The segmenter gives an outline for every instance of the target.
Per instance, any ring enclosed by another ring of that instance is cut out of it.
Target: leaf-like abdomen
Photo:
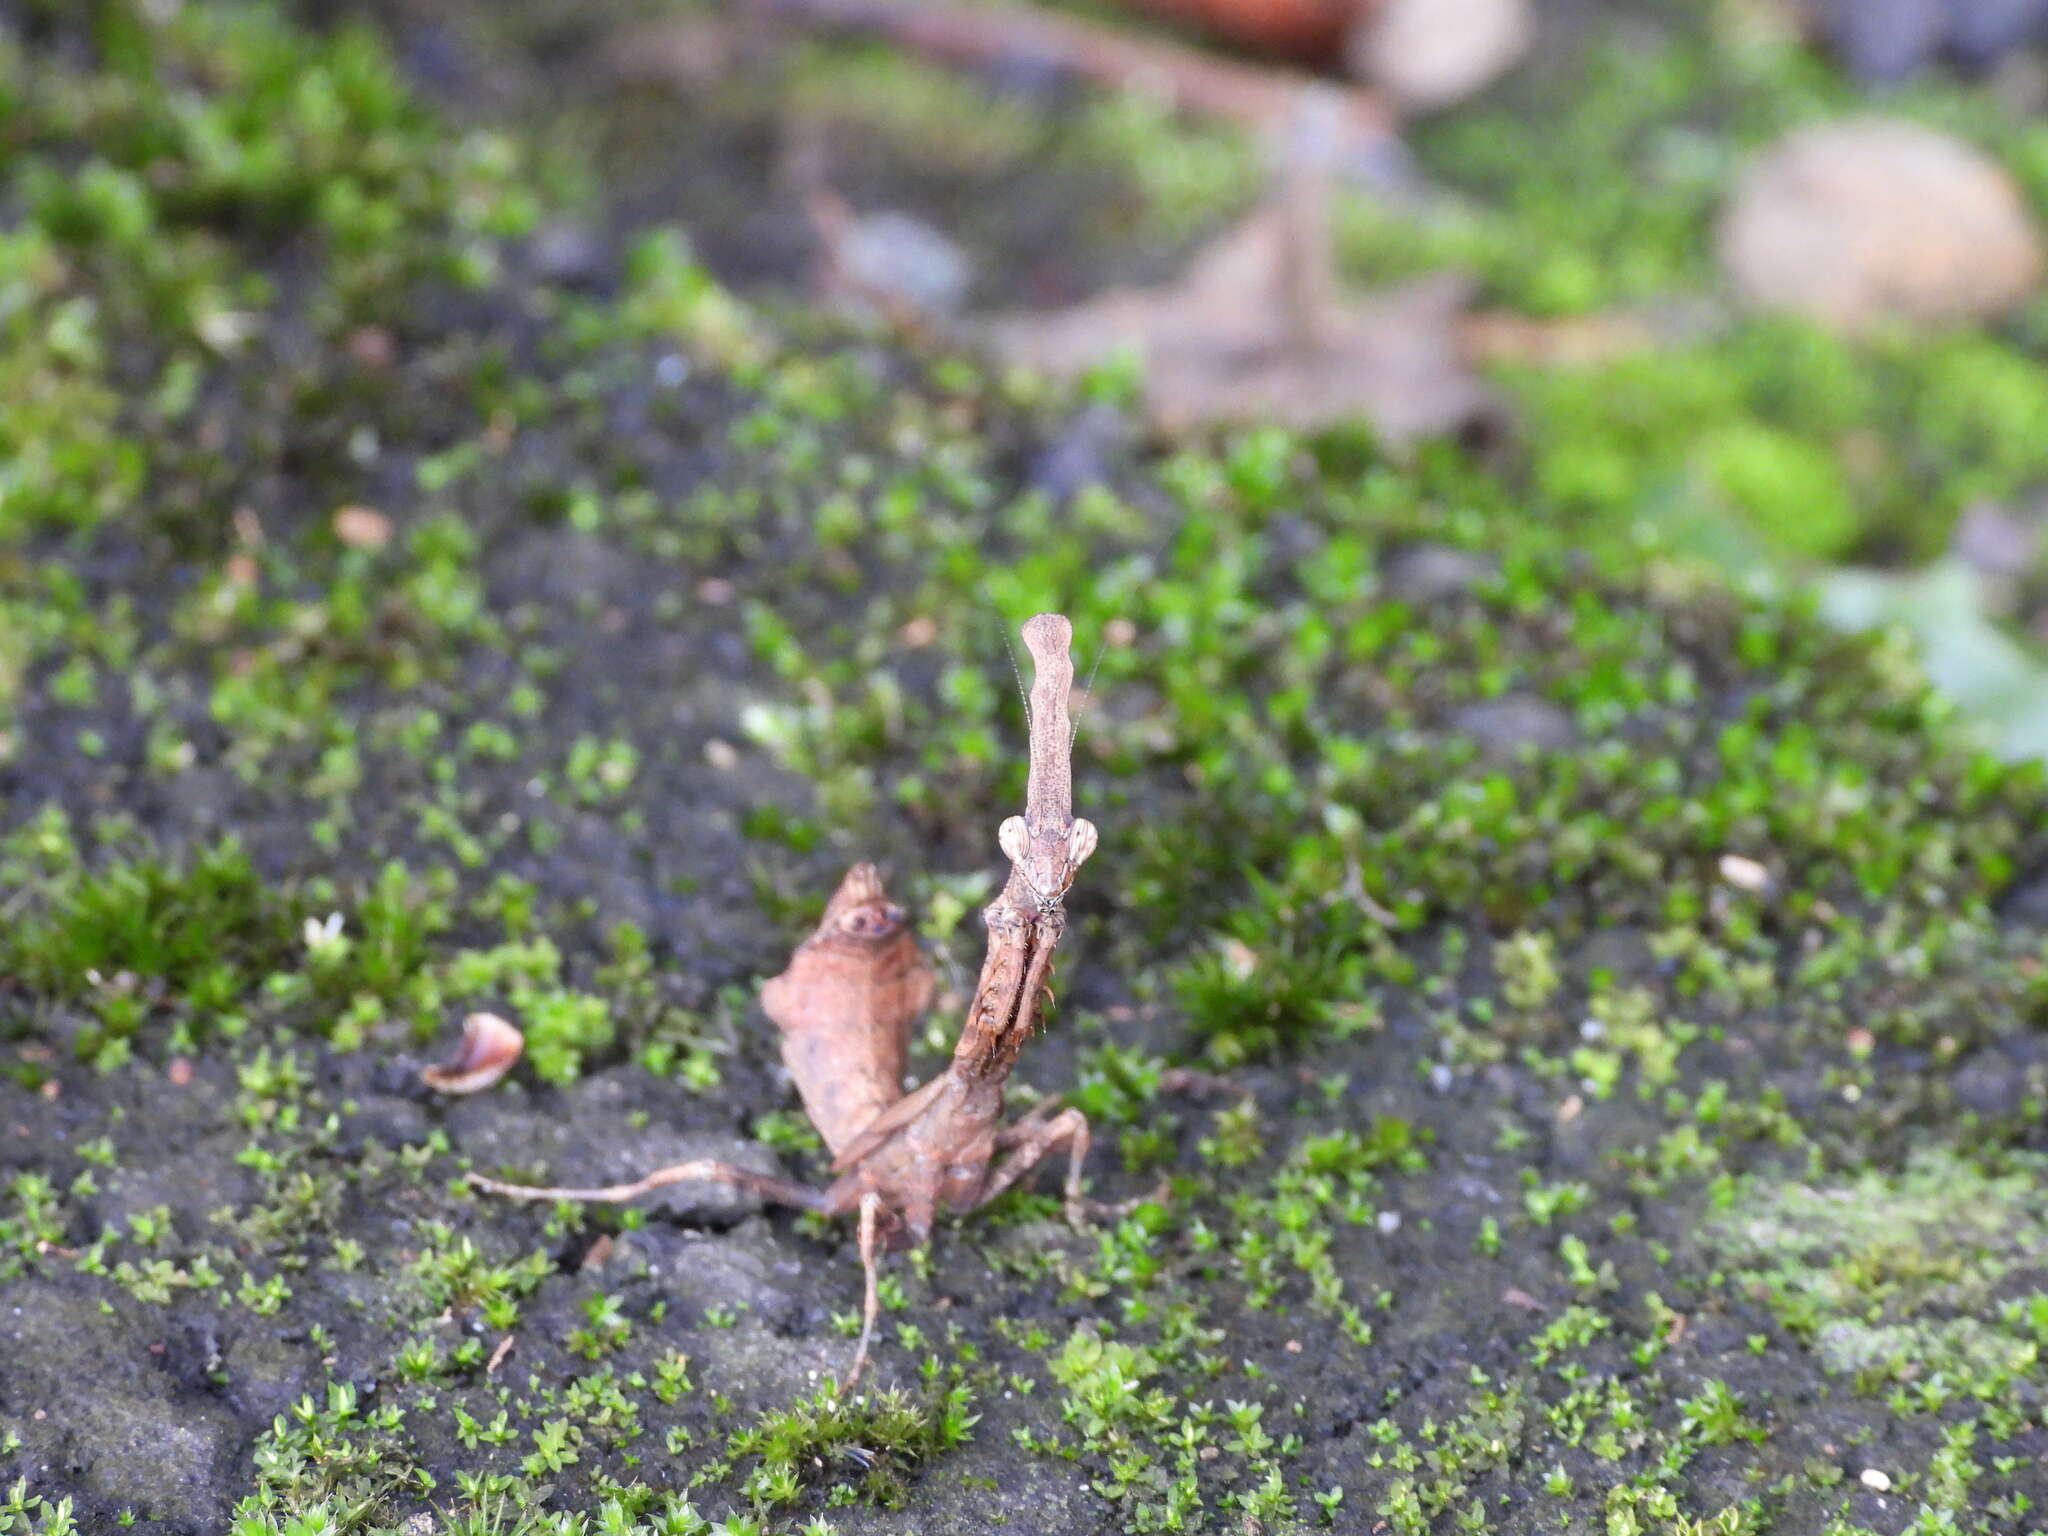
[[[910,1026],[930,1005],[936,984],[932,969],[901,909],[889,902],[873,865],[860,864],[848,872],[817,930],[796,949],[786,970],[763,986],[763,1007],[782,1032],[783,1058],[814,1126],[835,1154],[903,1093]]]

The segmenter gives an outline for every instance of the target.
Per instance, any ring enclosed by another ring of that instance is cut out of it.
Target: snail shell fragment
[[[523,1055],[524,1041],[521,1031],[505,1020],[491,1013],[472,1013],[465,1019],[462,1041],[453,1060],[423,1069],[421,1076],[427,1087],[445,1095],[466,1095],[486,1090],[500,1080]]]

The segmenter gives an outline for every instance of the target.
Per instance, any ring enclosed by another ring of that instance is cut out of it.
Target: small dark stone
[[[2011,510],[1986,501],[1969,506],[1958,521],[1950,542],[1951,552],[1983,575],[2008,577],[2022,574],[2030,566],[2041,543],[2040,527],[2015,516]]]
[[[2024,1083],[2021,1069],[1994,1051],[1980,1051],[1969,1058],[1956,1069],[1951,1080],[1958,1101],[1966,1107],[1991,1117],[2001,1117],[2017,1113],[2024,1098]]]
[[[228,1377],[224,1393],[232,1406],[245,1418],[264,1423],[289,1410],[300,1398],[316,1391],[321,1375],[319,1353],[308,1343],[287,1338],[281,1329],[253,1325],[238,1331],[220,1350],[220,1366]]]
[[[566,528],[534,529],[498,557],[504,560],[506,580],[568,607],[583,601],[598,606],[622,600],[636,591],[642,572],[628,553],[590,534]]]
[[[342,1125],[339,1149],[346,1156],[358,1155],[371,1144],[395,1147],[416,1145],[426,1140],[432,1129],[428,1115],[422,1104],[401,1100],[384,1100],[365,1106],[361,1113],[348,1118]]]
[[[1440,544],[1417,544],[1398,551],[1385,563],[1381,579],[1388,595],[1411,603],[1425,604],[1465,595],[1498,575],[1495,562],[1483,555]]]
[[[1988,70],[2011,52],[2039,36],[2048,13],[2048,0],[1949,0],[1948,48],[1958,63],[1971,70]]]
[[[1029,472],[1032,485],[1064,503],[1082,490],[1108,480],[1111,458],[1128,445],[1133,430],[1124,413],[1104,404],[1088,406],[1069,420],[1035,459]]]
[[[1995,1043],[2008,1059],[2022,1067],[2048,1064],[2048,1035],[2036,1030],[2022,1030],[2003,1035]]]
[[[1950,22],[1944,0],[1829,0],[1825,12],[1826,34],[1849,71],[1864,82],[1892,83],[1905,79],[1929,62],[1941,47]]]
[[[225,1528],[239,1439],[234,1421],[221,1406],[200,1394],[179,1390],[170,1374],[153,1363],[162,1340],[138,1326],[122,1308],[103,1312],[98,1294],[35,1281],[11,1288],[0,1310],[0,1406],[23,1440],[18,1466],[43,1490],[73,1492],[92,1509],[130,1509],[154,1524],[149,1528],[174,1533],[213,1533]]]
[[[2024,877],[2006,891],[1999,903],[2000,910],[2009,921],[2030,926],[2048,927],[2048,873],[2037,870]]]
[[[204,1227],[210,1214],[224,1207],[241,1207],[253,1197],[255,1187],[249,1175],[234,1159],[246,1139],[238,1132],[225,1132],[206,1138],[188,1151],[126,1157],[99,1176],[100,1190],[87,1207],[98,1223],[125,1228],[136,1215],[165,1207],[186,1229],[196,1232]]]
[[[467,50],[454,29],[441,25],[429,25],[421,28],[405,39],[400,58],[406,72],[423,84],[445,93],[453,93],[465,83],[471,74],[471,62]]]
[[[1477,741],[1486,757],[1495,761],[1510,760],[1527,747],[1542,751],[1561,751],[1575,745],[1578,732],[1563,708],[1532,695],[1510,695],[1462,707],[1452,716],[1452,729]]]
[[[1311,560],[1319,555],[1327,542],[1325,533],[1308,519],[1280,513],[1272,518],[1266,529],[1267,546],[1275,560],[1297,563]]]
[[[766,1221],[750,1220],[729,1232],[711,1235],[656,1225],[620,1236],[611,1264],[636,1257],[645,1260],[647,1278],[699,1314],[714,1307],[743,1310],[771,1326],[783,1326],[793,1321],[800,1307],[799,1293],[805,1290],[803,1264],[780,1247]]]
[[[598,285],[606,274],[609,264],[607,247],[599,231],[579,222],[563,220],[546,224],[536,231],[528,247],[528,257],[535,275],[544,281],[572,287],[593,287]]]
[[[1576,972],[1583,977],[1597,971],[1604,971],[1623,981],[1636,980],[1645,981],[1655,976],[1658,966],[1657,958],[1650,946],[1648,934],[1640,928],[1622,927],[1601,930],[1588,937],[1576,956]]]
[[[1776,1082],[1787,1109],[1795,1115],[1803,1118],[1819,1113],[1836,1100],[1823,1073],[1811,1069],[1789,1071],[1779,1075]]]
[[[432,1094],[420,1077],[418,1064],[402,1057],[378,1057],[367,1076],[364,1091],[382,1097],[424,1102]]]

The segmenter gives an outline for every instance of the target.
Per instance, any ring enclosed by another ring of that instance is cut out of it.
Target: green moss
[[[2043,1210],[2039,1160],[2021,1156],[1991,1166],[1929,1148],[1895,1176],[1874,1171],[1842,1185],[1818,1186],[1768,1178],[1749,1181],[1707,1231],[1711,1247],[1767,1298],[1779,1322],[1814,1349],[1829,1370],[1852,1377],[1863,1390],[1882,1391],[1899,1382],[1916,1385],[1894,1399],[1905,1408],[1937,1409],[1953,1397],[1994,1401],[2034,1366],[2048,1330],[2048,1292],[2008,1294],[2007,1276],[2033,1272],[2048,1249],[2048,1210]]]
[[[1860,531],[1847,480],[1833,453],[1793,436],[1753,422],[1742,422],[1707,435],[1697,448],[1713,489],[1725,496],[1771,547],[1797,557],[1827,559],[1842,556],[1854,545]]]
[[[828,1385],[806,1399],[767,1414],[731,1438],[728,1456],[753,1463],[745,1487],[759,1509],[773,1510],[797,1503],[807,1485],[848,1481],[861,1487],[868,1497],[893,1506],[903,1502],[906,1475],[927,1459],[964,1442],[978,1418],[970,1389],[956,1384],[924,1402],[897,1387],[851,1397]]]

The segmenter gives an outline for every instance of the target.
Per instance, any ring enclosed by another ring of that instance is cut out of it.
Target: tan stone
[[[1746,300],[1760,307],[1803,314],[1843,331],[1857,331],[1887,316],[1928,323],[1994,317],[2025,301],[2042,275],[2043,257],[2039,235],[2013,178],[1992,159],[1952,136],[1897,119],[1869,117],[1797,131],[1761,155],[1744,173],[1721,222],[1720,258]]]
[[[1530,0],[1385,0],[1356,25],[1346,43],[1346,61],[1353,74],[1383,89],[1408,111],[1428,111],[1448,107],[1476,93],[1518,63],[1528,47],[1533,33]]]

